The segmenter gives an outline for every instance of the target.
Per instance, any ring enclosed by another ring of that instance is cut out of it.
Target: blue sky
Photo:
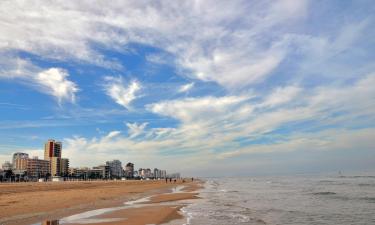
[[[371,1],[326,1],[284,0],[280,1],[113,1],[78,1],[1,1],[0,9],[0,161],[9,160],[13,152],[22,151],[41,157],[44,142],[50,138],[63,141],[63,156],[70,158],[72,166],[93,166],[112,159],[134,162],[137,167],[157,167],[193,175],[234,175],[341,171],[366,171],[375,169],[375,41],[374,18],[375,4]]]

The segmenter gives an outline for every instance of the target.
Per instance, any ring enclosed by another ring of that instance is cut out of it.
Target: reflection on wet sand
[[[148,196],[138,199],[125,202],[121,206],[97,209],[84,212],[65,217],[58,220],[48,220],[39,224],[43,225],[78,224],[100,224],[118,222],[122,224],[134,224],[134,222],[141,220],[150,224],[154,220],[142,218],[140,220],[140,215],[144,214],[153,215],[159,222],[163,221],[163,218],[176,219],[180,219],[181,215],[177,211],[182,207],[186,205],[189,201],[197,198],[195,192],[184,191],[185,185],[181,185],[171,189],[170,193],[166,193]],[[160,215],[162,215],[160,220]]]

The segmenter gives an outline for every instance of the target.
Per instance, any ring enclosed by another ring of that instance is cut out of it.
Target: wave
[[[336,193],[335,192],[331,192],[328,191],[324,192],[316,192],[312,194],[314,195],[336,195]]]
[[[375,197],[364,197],[362,198],[359,199],[372,203],[375,203]]]
[[[355,176],[339,176],[339,178],[375,178],[375,176],[370,175],[366,176],[362,176],[359,175]]]
[[[372,184],[368,183],[359,183],[358,186],[371,186],[369,187],[375,186],[375,184],[371,183]]]

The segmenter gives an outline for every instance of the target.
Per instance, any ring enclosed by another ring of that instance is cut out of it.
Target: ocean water
[[[352,225],[370,225],[375,224],[375,176],[296,176],[292,177],[264,177],[242,178],[211,178],[206,180],[205,188],[200,191],[201,199],[182,209],[187,219],[185,224],[196,225],[216,225],[249,224],[259,225],[270,224],[290,225],[311,224],[318,225],[329,224]]]

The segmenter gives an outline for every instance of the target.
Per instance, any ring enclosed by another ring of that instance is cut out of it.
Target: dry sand
[[[184,185],[186,190],[193,191],[199,188],[200,182],[188,182],[184,183],[180,182],[166,184],[165,181],[93,181],[89,182],[62,182],[32,183],[0,184],[0,224],[29,224],[49,219],[51,220],[93,209],[116,206],[121,205],[124,201],[137,199],[146,196],[154,195],[151,199],[152,203],[180,200],[185,199],[197,198],[195,193],[185,193],[165,194],[178,185]],[[180,206],[150,206],[123,210],[114,212],[115,216],[126,220],[100,224],[159,224],[166,221],[180,217],[178,213]],[[143,215],[148,215],[145,219]],[[113,216],[111,213],[107,216]]]

